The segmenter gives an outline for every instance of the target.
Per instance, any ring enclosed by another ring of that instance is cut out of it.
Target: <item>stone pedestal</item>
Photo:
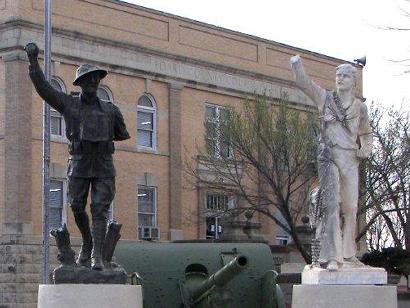
[[[294,285],[293,289],[292,304],[292,308],[326,308],[330,307],[335,308],[397,308],[397,290],[396,286],[386,286],[387,280],[387,275],[385,270],[381,268],[344,264],[338,271],[333,272],[320,268],[306,265],[302,273],[302,285]]]
[[[356,285],[296,285],[293,287],[292,308],[362,308],[397,308],[397,288],[393,286]]]
[[[141,286],[131,285],[118,285],[96,284],[60,284],[58,285],[40,285],[38,295],[38,308],[95,308],[110,308],[114,307],[119,308],[143,308],[142,290]]]
[[[362,267],[343,267],[337,271],[331,272],[325,269],[316,267],[311,268],[310,265],[306,265],[302,273],[302,284],[313,285],[383,285],[387,284],[387,272],[382,268],[378,268],[366,266]]]

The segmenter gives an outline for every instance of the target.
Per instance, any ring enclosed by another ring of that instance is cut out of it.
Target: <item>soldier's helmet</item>
[[[74,81],[73,80],[73,85],[77,86],[80,85],[80,81],[84,76],[93,72],[97,72],[101,75],[100,76],[102,80],[107,74],[107,71],[96,66],[89,64],[81,64],[76,71],[76,77]]]

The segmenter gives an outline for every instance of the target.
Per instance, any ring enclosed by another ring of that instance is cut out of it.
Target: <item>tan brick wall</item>
[[[5,131],[5,71],[4,62],[0,60],[0,138],[4,137]]]
[[[5,187],[5,166],[4,145],[4,140],[0,138],[0,191],[4,191]],[[4,193],[0,193],[0,226],[2,226],[5,221],[5,195]],[[0,227],[0,231],[2,234],[2,230]]]
[[[158,180],[158,223],[161,229],[161,239],[168,240],[168,210],[169,206],[168,193],[168,162],[169,140],[168,85],[163,82],[152,81],[148,89],[144,78],[109,72],[108,76],[104,79],[102,84],[106,86],[112,91],[115,103],[122,111],[131,139],[116,143],[117,150],[114,156],[117,173],[116,181],[117,189],[115,200],[115,218],[123,225],[122,238],[135,239],[137,230],[137,179],[143,178],[145,172],[152,173]],[[42,168],[42,108],[42,99],[33,91],[32,125],[34,139],[32,143],[33,166],[32,164],[33,184],[32,221],[35,234],[41,234],[42,226],[41,214],[42,200],[41,176]],[[137,143],[136,111],[138,98],[148,90],[155,99],[157,106],[158,150],[154,154],[138,152]],[[73,86],[72,82],[76,66],[61,62],[55,75],[62,79],[68,91],[79,91],[78,87]],[[51,145],[51,162],[66,167],[68,156],[66,142],[53,141]],[[68,227],[73,236],[80,236],[75,224],[70,209],[68,207]]]
[[[5,158],[4,151],[5,117],[5,81],[4,62],[0,60],[0,191],[4,193],[5,185],[4,181],[5,177]],[[4,222],[4,209],[5,211],[4,202],[5,194],[0,192],[0,226],[2,226]],[[0,227],[0,233],[2,232]]]
[[[4,190],[5,200],[4,204],[5,214],[5,221],[2,232],[10,234],[16,232],[20,233],[31,232],[27,227],[30,223],[31,217],[31,210],[30,206],[31,198],[31,175],[27,172],[31,167],[31,146],[30,142],[31,138],[30,134],[31,130],[31,116],[30,111],[31,99],[30,82],[25,69],[25,61],[21,60],[19,52],[14,52],[4,57],[5,99],[4,118],[5,116],[4,157],[6,163],[4,166]]]

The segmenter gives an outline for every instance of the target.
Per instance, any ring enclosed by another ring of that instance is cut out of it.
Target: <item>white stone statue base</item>
[[[306,265],[302,273],[302,285],[309,285],[383,285],[387,284],[387,272],[382,268],[378,268],[367,266],[356,267],[343,265],[338,271],[331,272],[325,269],[317,267],[311,267],[310,265]]]
[[[354,285],[293,285],[292,308],[376,308],[397,308],[397,290],[396,286]]]
[[[38,295],[38,308],[97,308],[95,307],[102,308],[143,308],[142,291],[141,286],[132,285],[108,284],[58,284],[56,285],[40,285]]]

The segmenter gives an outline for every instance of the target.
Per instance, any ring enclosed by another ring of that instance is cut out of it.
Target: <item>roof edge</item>
[[[339,58],[334,57],[305,49],[282,43],[264,38],[254,35],[249,34],[215,25],[193,19],[162,11],[131,3],[126,2],[122,0],[103,0],[101,1],[109,2],[120,5],[136,9],[138,9],[154,14],[161,15],[167,17],[176,19],[212,29],[214,30],[221,31],[227,33],[232,34],[270,44],[277,45],[275,46],[291,49],[297,52],[301,52],[325,59],[327,60],[341,62],[356,65],[355,62]]]

